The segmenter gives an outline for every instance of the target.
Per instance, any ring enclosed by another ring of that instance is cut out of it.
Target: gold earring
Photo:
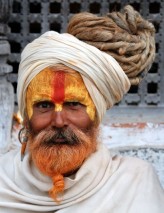
[[[25,151],[28,139],[28,130],[24,127],[22,128],[21,128],[18,134],[18,138],[21,144],[21,160],[22,162],[25,154]]]

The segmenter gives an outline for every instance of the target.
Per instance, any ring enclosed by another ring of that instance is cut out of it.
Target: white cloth
[[[20,111],[22,117],[24,117],[25,107],[25,96],[28,85],[33,78],[41,71],[45,68],[54,66],[56,64],[61,63],[79,72],[83,79],[87,89],[96,107],[98,113],[98,117],[99,121],[101,121],[107,109],[111,108],[115,103],[120,101],[125,93],[129,90],[130,82],[128,78],[120,66],[114,58],[109,55],[90,45],[79,40],[72,35],[66,33],[60,34],[53,31],[49,31],[44,34],[27,45],[23,51],[21,55],[21,59],[18,74],[18,85],[17,89],[18,103]]]
[[[164,193],[152,168],[148,163],[138,159],[127,157],[115,157],[112,159],[109,152],[106,147],[100,145],[97,152],[91,155],[74,176],[65,178],[66,187],[63,200],[59,206],[48,196],[48,190],[51,188],[52,184],[51,180],[47,177],[42,175],[29,161],[29,156],[27,153],[22,163],[20,160],[20,151],[16,150],[10,152],[4,155],[0,158],[0,212],[5,213],[17,213],[42,212],[46,213],[50,212],[67,213],[84,213],[137,213],[164,213]]]

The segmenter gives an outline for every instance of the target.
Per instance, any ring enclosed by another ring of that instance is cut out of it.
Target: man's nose
[[[63,110],[61,111],[54,111],[52,116],[51,125],[54,127],[61,128],[65,126],[67,126],[67,122],[65,114]]]

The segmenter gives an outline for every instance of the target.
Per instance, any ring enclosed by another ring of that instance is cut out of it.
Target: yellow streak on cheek
[[[33,114],[33,110],[32,106],[28,107],[27,108],[27,113],[30,120]]]
[[[96,120],[95,119],[95,116],[96,110],[94,105],[90,106],[88,106],[86,110],[87,113],[92,121]]]
[[[62,104],[55,104],[55,111],[58,112],[62,111],[62,107],[63,109]]]
[[[26,98],[26,104],[27,114],[30,120],[31,116],[32,118],[33,112],[33,108],[32,104],[33,106],[32,101],[32,92],[29,88],[27,91]]]

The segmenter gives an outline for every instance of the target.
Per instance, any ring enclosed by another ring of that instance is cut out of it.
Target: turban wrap
[[[52,31],[48,31],[32,42],[27,45],[24,49],[21,55],[21,59],[19,67],[18,76],[18,85],[17,90],[18,100],[18,104],[21,116],[24,118],[26,105],[25,104],[26,90],[31,80],[42,70],[47,67],[52,67],[58,64],[62,64],[73,69],[78,72],[79,72],[82,77],[86,87],[94,103],[96,108],[99,122],[101,121],[107,109],[111,108],[115,103],[120,101],[125,93],[127,92],[130,86],[130,83],[128,78],[120,66],[115,59],[106,53],[101,51],[95,47],[83,42],[79,40],[75,37],[67,33],[60,34],[56,32]]]

